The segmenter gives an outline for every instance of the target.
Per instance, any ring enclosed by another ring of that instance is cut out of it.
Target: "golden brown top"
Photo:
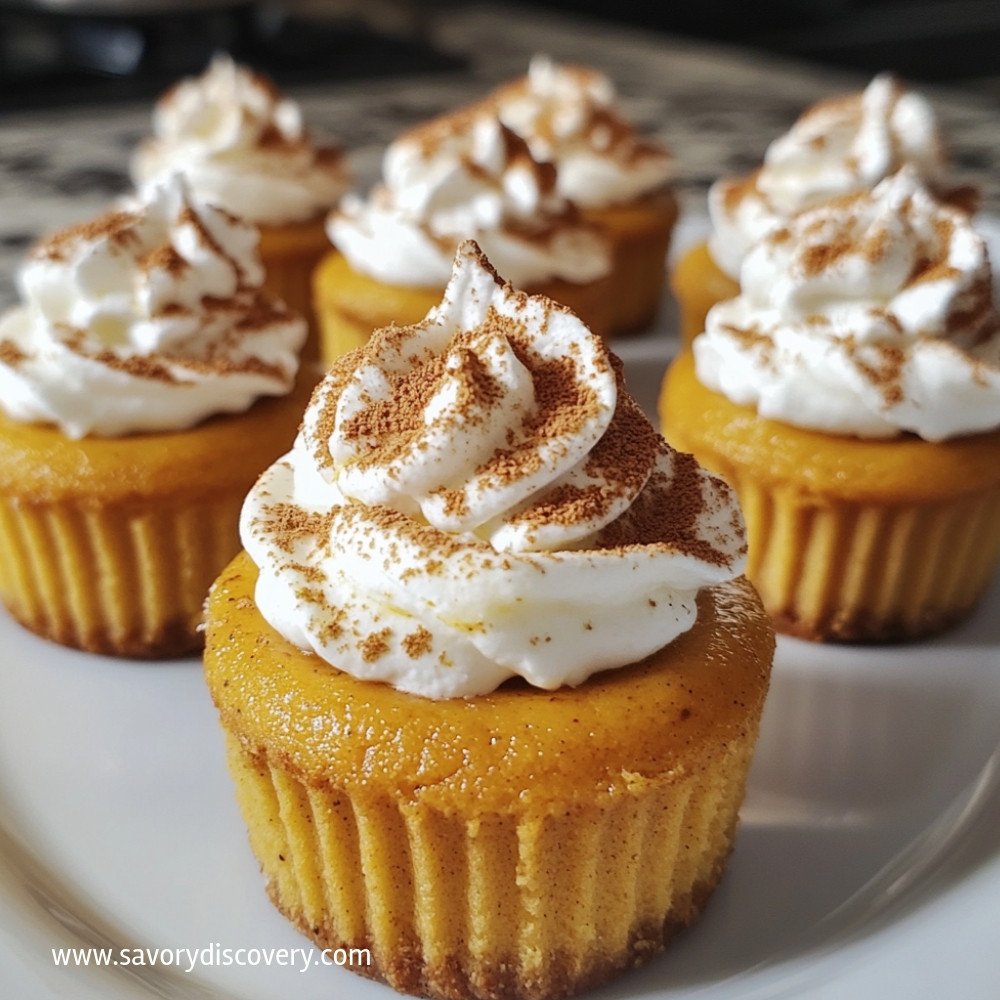
[[[773,632],[754,590],[743,579],[702,592],[697,625],[665,649],[632,666],[593,677],[580,688],[541,692],[518,680],[471,700],[434,701],[361,681],[292,646],[265,623],[253,606],[254,566],[242,555],[219,578],[208,603],[205,667],[209,687],[224,724],[249,752],[278,762],[310,786],[344,788],[361,797],[388,795],[402,802],[419,801],[436,808],[463,813],[472,799],[482,811],[543,814],[555,803],[604,801],[646,782],[678,779],[723,754],[754,725],[766,692],[774,645]],[[412,649],[427,640],[417,628],[406,639]]]

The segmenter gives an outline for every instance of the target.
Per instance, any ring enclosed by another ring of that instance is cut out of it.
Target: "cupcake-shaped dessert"
[[[728,488],[661,440],[623,387],[620,364],[569,309],[502,283],[474,244],[464,244],[441,304],[419,325],[378,330],[366,347],[337,362],[315,393],[292,451],[264,474],[247,499],[241,525],[246,550],[217,582],[208,606],[206,676],[224,728],[239,801],[274,903],[323,947],[368,946],[374,965],[361,969],[400,990],[437,997],[563,997],[653,956],[704,907],[730,851],[769,674],[774,638],[754,589],[740,576],[745,550],[741,517]]]
[[[708,243],[696,246],[680,260],[670,282],[681,307],[682,339],[685,343],[702,331],[709,307],[738,293],[741,261],[757,241],[792,216],[838,196],[869,190],[888,176],[908,165],[941,197],[971,208],[972,191],[945,187],[948,165],[944,143],[933,109],[924,97],[911,91],[889,74],[880,74],[861,92],[825,100],[807,109],[788,132],[769,144],[762,165],[747,177],[718,180],[709,191],[708,206],[712,228]]]
[[[748,523],[749,573],[780,629],[808,638],[875,641],[909,639],[938,631],[968,614],[992,578],[1000,553],[1000,319],[994,303],[986,247],[964,213],[941,204],[908,169],[865,192],[833,200],[769,232],[743,261],[740,296],[712,308],[704,331],[668,372],[662,399],[663,431],[674,446],[689,450],[737,488]]]
[[[590,68],[558,65],[545,56],[534,57],[526,77],[498,89],[493,96],[501,121],[526,141],[535,159],[555,164],[557,192],[577,204],[584,219],[598,225],[610,238],[613,256],[612,333],[624,333],[647,328],[655,317],[666,277],[666,255],[679,207],[668,185],[674,170],[671,156],[663,145],[641,137],[619,111],[614,86],[604,74]]]
[[[253,228],[218,209],[196,203],[176,179],[130,207],[52,235],[32,249],[20,277],[23,303],[0,317],[0,597],[16,619],[44,637],[89,650],[138,657],[182,653],[198,646],[201,608],[211,580],[238,549],[237,521],[242,498],[262,468],[289,447],[310,387],[293,388],[306,323],[261,290],[263,275]]]
[[[315,278],[315,303],[327,361],[365,343],[374,329],[391,323],[416,324],[438,303],[449,278],[454,250],[464,238],[475,238],[504,275],[520,287],[549,296],[573,309],[599,334],[610,332],[612,312],[611,251],[607,237],[582,219],[572,204],[557,191],[555,166],[534,160],[525,142],[499,121],[494,108],[485,102],[441,117],[402,135],[389,146],[383,160],[383,178],[366,199],[348,195],[329,221],[329,236],[336,248],[321,264]]]
[[[227,56],[216,56],[202,77],[182,80],[160,98],[153,113],[153,136],[141,143],[132,160],[132,177],[138,186],[159,182],[175,173],[183,173],[197,201],[211,203],[254,224],[260,230],[260,252],[266,272],[265,288],[307,318],[311,318],[310,276],[317,262],[326,253],[325,217],[350,184],[342,152],[336,146],[321,143],[305,127],[298,104],[282,96],[269,78],[236,64]]]

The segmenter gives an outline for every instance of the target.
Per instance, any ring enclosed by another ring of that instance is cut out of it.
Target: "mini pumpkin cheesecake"
[[[719,179],[709,191],[708,208],[712,229],[708,242],[697,244],[678,260],[669,282],[681,308],[681,335],[684,345],[704,329],[705,318],[712,305],[739,294],[739,274],[743,259],[757,241],[794,215],[837,197],[867,190],[907,165],[943,200],[969,213],[975,208],[976,192],[948,182],[949,165],[944,141],[931,104],[889,74],[880,74],[861,92],[825,99],[807,109],[790,130],[768,145],[762,165],[746,177]]]
[[[328,233],[335,248],[321,263],[314,278],[314,299],[323,335],[323,355],[328,362],[366,342],[373,330],[386,323],[411,324],[419,322],[440,299],[450,274],[451,259],[461,239],[474,237],[520,286],[552,298],[574,310],[599,335],[611,333],[615,298],[612,277],[612,252],[607,237],[557,191],[555,166],[535,160],[525,142],[500,122],[493,105],[483,102],[435,119],[403,134],[387,148],[383,163],[383,180],[365,200],[349,195],[329,220]]]
[[[56,427],[18,422],[0,414],[0,597],[13,617],[30,630],[53,641],[93,652],[141,658],[182,655],[200,647],[204,598],[214,578],[239,547],[237,527],[241,503],[263,464],[281,454],[295,435],[302,410],[309,398],[313,383],[303,377],[286,397],[259,400],[245,414],[213,417],[191,430],[132,434],[118,438],[88,437],[73,441]]]
[[[203,600],[214,577],[239,548],[237,526],[241,501],[262,467],[288,448],[313,383],[306,375],[295,381],[305,322],[261,291],[262,272],[252,228],[219,210],[193,202],[183,185],[176,181],[124,209],[53,235],[34,248],[21,274],[25,302],[0,317],[0,594],[13,616],[41,636],[90,651],[140,657],[178,655],[199,647]]]
[[[253,607],[256,567],[243,555],[220,577],[209,604],[206,674],[226,734],[227,758],[238,801],[273,902],[300,930],[322,947],[369,947],[375,964],[353,968],[407,993],[451,998],[567,996],[657,956],[674,935],[697,919],[721,877],[732,845],[770,666],[773,637],[754,590],[744,581],[715,588],[699,600],[698,624],[669,647],[637,663],[553,693],[514,682],[479,698],[433,701],[354,678],[281,638]]]
[[[940,204],[907,170],[866,191],[801,214],[760,242],[743,265],[740,296],[712,307],[705,332],[673,364],[664,383],[661,412],[664,433],[674,446],[690,451],[737,489],[747,522],[749,552],[747,572],[780,630],[814,640],[899,641],[936,633],[968,615],[993,578],[1000,555],[1000,318],[993,303],[987,249],[963,213]]]
[[[665,432],[676,447],[694,452],[706,466],[724,477],[738,492],[748,528],[748,573],[767,603],[779,631],[813,640],[880,642],[914,639],[939,632],[967,617],[993,579],[1000,553],[1000,430],[929,443],[912,434],[900,440],[851,440],[760,418],[752,406],[738,405],[698,381],[692,355],[686,351],[673,365],[663,386],[661,410]]]
[[[667,254],[679,207],[669,185],[674,171],[672,157],[662,144],[641,136],[621,114],[613,84],[604,74],[588,67],[560,65],[543,56],[533,57],[527,75],[498,89],[492,96],[502,122],[526,141],[535,159],[555,164],[557,190],[579,207],[583,219],[597,226],[609,239],[612,250],[612,298],[614,309],[609,332],[621,334],[648,329],[655,319],[665,284]]]
[[[350,185],[343,153],[336,146],[319,140],[305,127],[298,104],[282,95],[268,77],[234,63],[228,56],[218,54],[200,77],[182,80],[160,97],[153,115],[154,134],[140,145],[132,159],[132,175],[137,185],[161,183],[174,173],[182,172],[196,198],[218,206],[254,224],[260,232],[259,250],[265,269],[265,290],[313,323],[310,274],[329,248],[325,230],[325,217]],[[316,358],[317,344],[310,340],[306,356]]]
[[[260,478],[243,509],[244,552],[220,575],[208,603],[205,673],[222,725],[240,807],[274,904],[322,947],[368,947],[374,964],[354,969],[408,993],[443,998],[552,998],[570,995],[651,958],[700,914],[724,870],[732,845],[769,677],[775,637],[759,599],[740,573],[745,555],[742,522],[730,489],[660,439],[624,388],[620,364],[570,310],[502,283],[474,243],[461,246],[444,299],[420,325],[379,329],[365,347],[337,361],[314,394],[293,450]]]

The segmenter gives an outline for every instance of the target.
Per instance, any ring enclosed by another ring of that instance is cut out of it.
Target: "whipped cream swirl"
[[[260,293],[264,273],[257,250],[258,231],[223,211],[194,202],[179,177],[119,210],[55,234],[33,248],[19,276],[23,303],[0,317],[0,406],[15,421],[55,423],[70,438],[184,429],[213,414],[243,411],[259,396],[284,394],[292,387],[306,330],[303,320]]]
[[[553,162],[557,169],[557,191],[583,208],[600,208],[633,201],[664,187],[673,175],[672,158],[663,146],[641,138],[619,112],[614,86],[604,74],[584,67],[558,65],[546,56],[538,55],[531,60],[526,77],[498,89],[493,96],[501,121],[525,140],[536,160]]]
[[[387,148],[383,162],[383,180],[366,200],[348,195],[330,219],[328,229],[331,240],[356,270],[389,284],[444,287],[450,277],[452,256],[462,239],[475,238],[501,271],[517,285],[528,286],[556,278],[584,284],[606,275],[611,268],[608,243],[598,232],[582,223],[569,203],[555,190],[556,169],[533,159],[525,143],[502,124],[487,106],[473,106],[427,123],[401,136]]]
[[[257,224],[284,225],[319,218],[336,203],[349,184],[342,154],[336,147],[317,143],[304,126],[298,104],[281,96],[270,79],[235,64],[229,56],[216,56],[202,77],[183,80],[161,97],[153,113],[154,136],[141,143],[132,161],[132,176],[138,186],[159,183],[177,171],[184,174],[198,200],[214,204]]]
[[[263,475],[244,505],[241,528],[244,545],[260,569],[256,598],[261,614],[285,637],[348,673],[432,698],[481,695],[514,675],[545,689],[580,683],[594,672],[639,661],[693,625],[698,589],[728,580],[742,571],[745,547],[741,516],[731,490],[661,440],[622,385],[619,363],[573,313],[543,297],[529,297],[500,281],[474,243],[460,246],[443,302],[418,326],[377,330],[368,346],[340,360],[315,392],[293,450]]]
[[[908,168],[878,184],[872,191],[845,197],[799,215],[764,238],[747,256],[741,272],[741,295],[712,307],[704,332],[693,344],[699,380],[737,403],[755,406],[761,415],[801,427],[864,437],[893,437],[907,430],[931,442],[1000,427],[1000,318],[993,300],[987,247],[964,213],[941,204],[922,186],[915,172]]]
[[[809,108],[786,134],[773,141],[765,153],[763,165],[747,178],[719,180],[711,188],[708,202],[713,231],[709,244],[714,260],[732,277],[737,279],[742,259],[757,240],[788,217],[831,198],[872,188],[875,184],[908,164],[932,187],[942,183],[948,166],[943,142],[932,106],[923,96],[909,91],[893,76],[880,73],[863,92],[825,100]]]

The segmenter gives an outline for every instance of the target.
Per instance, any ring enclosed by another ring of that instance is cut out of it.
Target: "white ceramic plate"
[[[899,649],[828,648],[782,639],[737,846],[728,874],[702,921],[652,965],[593,995],[605,998],[771,997],[957,997],[995,1000],[1000,979],[1000,752],[1000,587],[966,626],[934,642]],[[220,737],[196,661],[155,664],[119,662],[64,650],[30,636],[4,617],[0,628],[0,997],[28,1000],[61,997],[131,1000],[150,997],[274,1000],[343,997],[389,1000],[395,993],[338,969],[160,968],[102,970],[54,968],[50,949],[72,945],[187,948],[298,947],[305,944],[267,902],[225,774]]]
[[[969,623],[936,641],[900,648],[825,648],[782,638],[736,848],[728,873],[702,920],[654,963],[590,995],[596,1000],[797,997],[862,1000],[891,997],[996,1000],[1000,985],[1000,584]],[[85,946],[198,950],[300,948],[307,943],[271,908],[245,838],[224,767],[221,739],[196,660],[154,664],[112,660],[61,649],[29,635],[0,613],[0,998],[134,1000],[147,997],[231,1000],[391,999],[396,993],[340,969],[199,965],[189,972],[173,966],[55,967],[51,949]],[[620,344],[635,393],[651,409],[671,342],[655,335]]]

